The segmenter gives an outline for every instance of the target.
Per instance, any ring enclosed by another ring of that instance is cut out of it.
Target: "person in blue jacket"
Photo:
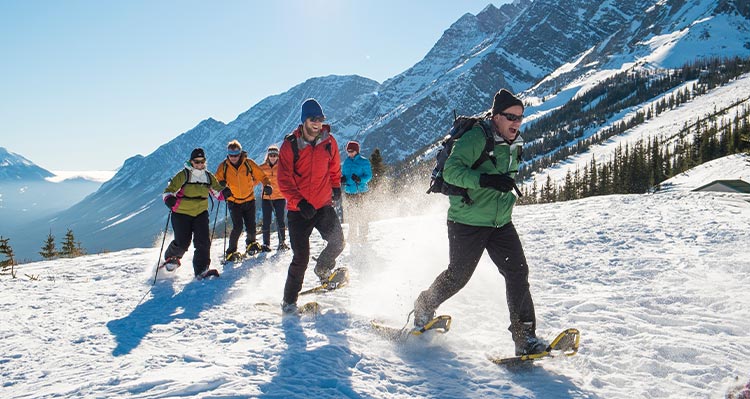
[[[365,193],[369,191],[368,184],[372,177],[371,163],[368,158],[360,154],[360,144],[356,141],[349,141],[346,146],[347,156],[342,165],[342,184],[344,188],[346,211],[346,217],[349,222],[349,241],[356,242],[363,242],[367,240],[369,217],[369,213],[366,206]]]

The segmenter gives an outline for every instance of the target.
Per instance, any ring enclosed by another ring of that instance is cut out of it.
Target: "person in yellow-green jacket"
[[[171,212],[171,221],[174,237],[164,254],[165,262],[161,265],[168,271],[173,271],[181,265],[180,260],[188,249],[192,239],[194,248],[193,263],[194,274],[198,280],[211,276],[219,276],[218,272],[210,267],[210,237],[208,203],[209,194],[220,200],[224,200],[232,195],[231,189],[221,185],[216,177],[206,170],[206,157],[203,148],[197,148],[192,151],[189,159],[182,170],[173,176],[163,193],[164,202]]]
[[[246,245],[245,253],[253,256],[262,250],[261,246],[256,239],[256,205],[254,189],[257,184],[263,184],[263,192],[268,194],[272,192],[271,182],[263,171],[248,155],[237,140],[233,140],[227,144],[227,157],[218,166],[216,172],[216,178],[223,184],[230,188],[232,192],[232,196],[226,199],[232,223],[232,229],[230,233],[228,247],[224,255],[226,261],[237,261],[243,256],[238,252],[238,241],[244,227],[246,231],[245,241]]]
[[[472,128],[455,141],[452,151],[445,162],[443,176],[445,182],[467,190],[470,202],[460,195],[451,195],[448,213],[449,265],[434,281],[430,287],[419,295],[414,306],[414,327],[423,327],[433,319],[437,307],[454,295],[467,284],[485,250],[506,281],[506,297],[510,318],[510,330],[515,346],[516,355],[540,353],[546,349],[547,344],[535,336],[536,318],[528,280],[529,269],[519,236],[511,220],[511,216],[516,197],[512,191],[517,188],[514,181],[518,168],[523,141],[519,130],[523,119],[524,103],[506,89],[501,89],[494,97],[492,108],[485,119],[476,122]],[[494,146],[491,155],[473,169],[474,164],[484,153],[487,140],[485,132],[493,134]]]

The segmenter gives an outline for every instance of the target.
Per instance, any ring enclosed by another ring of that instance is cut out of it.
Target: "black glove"
[[[177,199],[175,196],[171,195],[165,198],[164,201],[166,205],[169,209],[172,209],[175,205],[177,201]]]
[[[224,180],[220,181],[219,180],[219,184],[222,186],[226,186],[226,181]]]
[[[232,192],[228,186],[226,187],[224,187],[221,192],[225,200],[232,196]]]
[[[481,174],[480,176],[479,183],[481,187],[490,188],[500,191],[504,192],[508,192],[513,189],[515,184],[514,179],[509,176],[505,174],[501,175],[493,174]]]
[[[269,196],[272,194],[273,190],[271,186],[269,185],[265,185],[263,189],[263,195]]]
[[[347,178],[343,175],[342,175],[340,180],[341,182],[341,184],[346,184]]]
[[[341,188],[333,188],[333,193],[332,198],[334,202],[337,202],[341,200]]]
[[[361,180],[359,176],[355,174],[352,174],[351,177],[354,182],[358,184],[362,181]]]
[[[315,216],[316,210],[307,200],[304,199],[298,203],[298,208],[300,213],[302,217],[308,220],[313,218]]]

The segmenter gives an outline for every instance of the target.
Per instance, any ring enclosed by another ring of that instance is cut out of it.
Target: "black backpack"
[[[453,124],[448,134],[443,141],[439,150],[436,156],[436,165],[431,175],[431,183],[427,193],[441,193],[447,195],[457,195],[462,197],[464,202],[470,205],[474,202],[469,198],[467,189],[452,185],[444,181],[443,176],[443,169],[446,161],[452,151],[454,143],[466,132],[470,130],[478,123],[485,135],[485,146],[483,151],[479,158],[472,164],[471,169],[476,169],[485,161],[490,160],[495,164],[495,159],[493,153],[495,142],[491,127],[486,119],[482,117],[460,116],[455,116]]]

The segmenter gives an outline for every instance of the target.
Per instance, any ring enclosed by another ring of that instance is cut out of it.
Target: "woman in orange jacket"
[[[228,154],[226,159],[219,164],[215,175],[218,180],[231,189],[232,195],[227,201],[233,226],[229,238],[229,244],[225,256],[226,261],[237,261],[242,255],[237,252],[238,241],[244,225],[246,232],[246,254],[253,255],[261,251],[261,246],[256,240],[256,210],[254,188],[259,183],[264,184],[263,193],[271,194],[272,190],[269,179],[257,164],[249,158],[236,139],[228,143],[227,150]]]
[[[275,213],[278,238],[278,245],[277,250],[286,250],[290,248],[285,242],[285,217],[286,200],[278,187],[278,170],[279,148],[275,144],[268,147],[266,156],[264,161],[260,166],[264,173],[269,178],[272,189],[271,194],[267,195],[264,193],[262,197],[262,231],[263,241],[262,250],[265,252],[271,251],[270,244],[270,236],[272,219]]]

